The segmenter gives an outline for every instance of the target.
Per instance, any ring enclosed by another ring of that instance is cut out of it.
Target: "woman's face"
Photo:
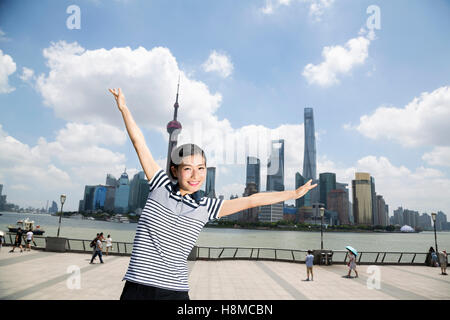
[[[182,162],[176,170],[173,166],[172,169],[173,174],[177,177],[180,189],[180,191],[183,195],[187,193],[191,194],[199,190],[203,183],[206,177],[207,171],[204,158],[200,155],[196,155],[183,157]]]

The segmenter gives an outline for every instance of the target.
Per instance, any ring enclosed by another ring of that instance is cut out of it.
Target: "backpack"
[[[90,246],[92,248],[94,248],[96,246],[97,238],[95,238],[95,239],[91,241]]]

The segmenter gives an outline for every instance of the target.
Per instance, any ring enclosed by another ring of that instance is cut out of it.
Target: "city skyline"
[[[81,13],[79,30],[73,24],[74,14],[67,3],[43,0],[38,3],[6,0],[0,3],[0,179],[9,202],[22,206],[45,207],[47,200],[58,199],[61,193],[68,194],[64,209],[76,210],[85,185],[96,185],[109,172],[121,173],[125,166],[130,177],[142,169],[124,128],[123,121],[108,88],[120,87],[156,161],[165,169],[168,149],[167,123],[174,118],[174,103],[179,79],[179,106],[177,120],[184,125],[177,144],[193,142],[205,149],[209,166],[215,167],[215,195],[241,194],[245,188],[245,155],[261,159],[261,186],[267,186],[267,164],[271,140],[285,139],[284,186],[286,190],[295,189],[295,172],[303,173],[304,128],[303,108],[314,108],[317,173],[335,172],[338,181],[351,187],[355,172],[369,172],[376,180],[376,190],[392,210],[401,206],[424,212],[449,211],[450,207],[450,146],[448,142],[450,110],[449,64],[450,43],[444,40],[449,26],[450,3],[438,0],[431,5],[420,1],[378,1],[379,17],[367,10],[373,3],[366,0],[355,2],[309,0],[305,1],[241,1],[234,3],[223,1],[186,3],[181,1],[124,1],[82,0],[77,5]],[[239,34],[227,27],[231,20]],[[419,44],[434,50],[417,50]],[[228,155],[224,156],[224,150],[234,150]]]

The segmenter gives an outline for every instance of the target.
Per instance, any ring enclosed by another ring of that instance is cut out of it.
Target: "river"
[[[224,247],[258,247],[262,248],[313,249],[320,248],[320,232],[288,231],[254,230],[214,228],[204,228],[197,241],[197,246]],[[434,232],[425,231],[420,233],[368,233],[346,232],[325,232],[323,234],[324,249],[344,250],[346,245],[351,245],[361,251],[386,251],[427,252],[430,246],[434,246]],[[89,220],[85,219],[62,218],[61,223],[60,236],[75,239],[93,239],[98,232],[103,232],[106,237],[109,233],[114,241],[133,242],[135,232],[137,224],[133,223],[126,224],[122,223]],[[15,225],[17,220],[27,218],[35,221],[35,225],[40,225],[45,232],[43,236],[56,236],[58,227],[59,217],[43,214],[32,214],[8,212],[2,212],[0,219],[0,230],[8,232],[8,225]],[[450,232],[437,232],[438,248],[450,250]]]

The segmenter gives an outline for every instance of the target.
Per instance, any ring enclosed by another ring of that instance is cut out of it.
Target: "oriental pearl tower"
[[[169,134],[169,141],[168,148],[167,161],[166,170],[167,174],[173,183],[175,183],[175,180],[171,178],[170,171],[170,162],[172,150],[177,147],[177,141],[178,135],[181,131],[182,127],[181,123],[177,120],[177,113],[179,105],[178,102],[179,91],[179,87],[180,77],[178,80],[177,92],[176,97],[176,101],[174,105],[174,118],[167,125],[167,131]]]

